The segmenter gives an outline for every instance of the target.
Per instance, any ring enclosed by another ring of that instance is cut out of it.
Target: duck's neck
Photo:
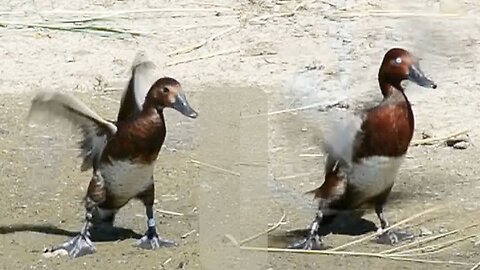
[[[158,153],[164,141],[166,134],[166,129],[165,120],[163,112],[163,109],[158,109],[152,106],[146,106],[144,105],[143,109],[137,121],[138,126],[142,127],[144,139],[147,143],[152,153]]]
[[[413,136],[414,124],[414,117],[410,102],[404,92],[404,90],[399,83],[393,84],[380,81],[379,83],[382,93],[384,97],[384,102],[386,103],[393,104],[403,107],[405,112],[405,116],[407,117],[410,129],[410,137]]]
[[[144,104],[143,108],[141,112],[138,120],[141,122],[148,122],[149,124],[150,125],[147,125],[152,127],[152,131],[157,131],[158,128],[162,129],[160,130],[165,130],[165,121],[163,112],[163,108],[160,109],[153,106],[148,106],[148,104]]]
[[[393,80],[390,79],[386,77],[381,72],[378,76],[379,85],[383,96],[386,98],[392,94],[395,90],[403,92],[404,90],[402,86],[401,85],[401,81]]]

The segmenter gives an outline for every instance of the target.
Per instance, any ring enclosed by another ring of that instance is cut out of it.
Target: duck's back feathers
[[[32,102],[28,117],[28,121],[37,120],[47,120],[51,117],[56,117],[65,120],[81,130],[83,135],[79,145],[81,149],[80,156],[84,159],[80,170],[84,171],[90,168],[94,165],[94,161],[98,158],[106,144],[107,138],[113,135],[117,132],[117,128],[115,124],[102,118],[83,103],[71,95],[57,92],[47,92],[42,91],[36,95]]]

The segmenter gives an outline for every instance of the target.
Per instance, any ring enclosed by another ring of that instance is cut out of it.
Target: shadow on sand
[[[121,240],[130,239],[139,239],[143,236],[139,234],[130,229],[121,228],[117,227],[101,226],[93,226],[90,230],[92,240],[96,242],[104,242]],[[63,229],[53,225],[20,224],[11,224],[13,225],[0,226],[0,234],[10,234],[18,232],[35,232],[53,235],[61,235],[71,237],[73,237],[80,233],[77,231],[71,231]]]
[[[331,233],[334,234],[338,234],[356,236],[365,234],[377,230],[376,224],[371,221],[361,218],[355,216],[345,215],[340,215],[335,218],[333,222],[327,226],[321,226],[319,229],[319,235],[325,236]],[[305,229],[299,229],[287,231],[274,233],[268,236],[269,247],[285,248],[289,245],[307,236],[308,229],[304,228]]]

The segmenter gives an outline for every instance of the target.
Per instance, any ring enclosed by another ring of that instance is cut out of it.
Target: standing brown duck
[[[116,122],[106,121],[80,101],[70,95],[57,92],[40,92],[33,99],[29,114],[29,118],[36,116],[53,116],[63,118],[81,130],[83,138],[80,142],[81,154],[83,161],[81,168],[82,172],[91,168],[94,172],[85,197],[86,221],[79,235],[64,243],[51,249],[51,252],[60,251],[67,252],[70,257],[77,257],[95,252],[95,247],[90,238],[89,230],[96,219],[113,225],[116,212],[132,199],[138,199],[145,205],[147,220],[147,231],[137,244],[140,248],[149,249],[175,245],[173,241],[160,238],[157,234],[153,212],[154,196],[154,165],[166,135],[166,128],[163,110],[167,108],[173,108],[189,118],[196,118],[197,114],[190,106],[179,82],[172,78],[164,77],[157,80],[153,79],[151,73],[155,67],[151,61],[144,61],[138,55],[132,69],[132,74],[127,88],[124,93]]]
[[[323,184],[312,192],[319,201],[319,208],[309,230],[307,237],[299,242],[292,244],[290,248],[317,249],[325,248],[318,233],[320,225],[328,225],[339,212],[363,209],[372,205],[380,221],[382,231],[389,226],[384,213],[383,207],[394,184],[395,177],[408,149],[414,130],[414,118],[410,104],[401,84],[402,80],[409,80],[421,86],[436,89],[436,84],[425,76],[412,56],[408,51],[398,48],[393,48],[386,53],[382,62],[378,76],[380,88],[384,98],[382,102],[376,106],[364,111],[359,115],[334,120],[333,130],[325,135],[324,142],[324,151],[327,157],[325,168],[325,179]],[[392,244],[411,236],[409,233],[390,230],[378,236],[377,242]]]

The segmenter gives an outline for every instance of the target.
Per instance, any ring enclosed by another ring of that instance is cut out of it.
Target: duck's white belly
[[[112,161],[111,164],[107,164],[100,169],[105,182],[105,186],[109,193],[114,194],[116,198],[121,198],[128,200],[134,197],[148,188],[153,182],[153,177],[154,164],[143,164],[133,163],[127,160],[125,161]]]
[[[398,171],[404,159],[404,156],[398,157],[389,157],[375,156],[362,159],[359,163],[354,163],[354,164],[348,175],[349,182],[355,189],[361,193],[363,198],[367,199],[379,195],[387,189],[393,186],[394,181]]]

